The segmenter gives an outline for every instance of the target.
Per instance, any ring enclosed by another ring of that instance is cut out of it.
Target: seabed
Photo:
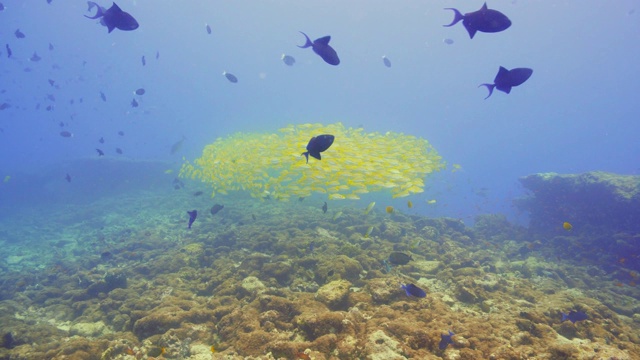
[[[636,284],[638,258],[624,259],[606,254],[593,258],[588,233],[558,231],[556,235],[538,236],[495,215],[479,216],[472,228],[455,219],[422,217],[401,209],[388,214],[381,205],[365,216],[362,203],[330,202],[327,214],[322,211],[321,197],[288,202],[262,201],[241,197],[194,197],[190,190],[165,190],[118,194],[83,205],[23,209],[3,218],[0,233],[0,359],[466,359],[640,359],[640,291]],[[385,261],[394,250],[412,255],[407,265],[386,266]],[[411,282],[428,292],[425,298],[408,297],[400,286]],[[575,323],[561,321],[561,312],[585,311],[589,318]],[[453,343],[443,350],[439,348],[441,335],[453,331]],[[192,228],[187,230],[187,211],[195,208],[200,212]],[[619,234],[612,241],[639,242],[639,234]],[[213,216],[208,209],[217,202],[225,208]],[[375,227],[368,237],[363,236],[370,226]]]

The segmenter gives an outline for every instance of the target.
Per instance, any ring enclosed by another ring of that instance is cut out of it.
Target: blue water
[[[109,158],[164,161],[178,167],[184,158],[193,159],[215,138],[239,131],[272,131],[291,123],[341,121],[348,126],[363,126],[366,131],[398,131],[428,139],[449,164],[461,164],[461,172],[444,171],[427,180],[427,191],[413,202],[437,199],[437,206],[417,208],[415,212],[456,217],[471,222],[477,213],[501,213],[526,225],[526,216],[513,211],[510,201],[524,193],[516,179],[535,172],[580,173],[591,169],[638,175],[639,91],[640,15],[635,1],[593,1],[497,2],[488,4],[507,14],[514,25],[502,33],[479,33],[471,40],[460,23],[447,29],[454,13],[442,9],[457,5],[463,13],[478,10],[483,1],[455,4],[449,1],[408,1],[401,4],[382,1],[188,1],[120,1],[119,6],[139,20],[140,28],[131,32],[108,29],[82,15],[89,14],[85,1],[2,1],[5,8],[0,14],[0,102],[12,105],[0,113],[0,176],[9,180],[0,184],[2,207],[20,206],[25,200],[15,192],[28,174],[45,174],[60,189],[64,189],[65,164],[78,159],[97,159],[96,148],[102,148]],[[497,91],[488,100],[481,83],[492,82],[499,66],[533,68],[532,77],[508,95]],[[342,62],[338,67],[327,65],[309,49],[298,49],[305,39],[298,31],[304,31],[313,39],[328,35]],[[130,107],[134,89],[146,88],[137,108]],[[279,58],[285,52],[298,60],[293,67],[285,66]],[[170,147],[184,136],[186,140],[180,152],[170,154]],[[224,70],[235,74],[240,81],[233,85],[221,75]],[[13,33],[18,27],[27,37],[18,40]],[[59,136],[62,129],[74,133],[72,139]],[[389,57],[393,67],[384,67],[381,56]],[[28,61],[34,52],[43,58],[38,62]],[[8,59],[4,45],[9,44],[14,55]],[[213,34],[207,34],[205,24],[209,24]],[[54,79],[57,89],[47,82]]]

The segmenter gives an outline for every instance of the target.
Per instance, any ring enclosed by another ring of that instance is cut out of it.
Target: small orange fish
[[[386,210],[386,212],[390,214],[394,212],[394,208],[391,206],[387,206],[385,210]]]
[[[297,352],[296,355],[296,359],[309,360],[311,360],[311,357],[307,354],[303,352]]]
[[[411,202],[410,199],[407,203],[408,208],[412,208],[413,206],[412,200]]]
[[[132,349],[128,347],[124,352],[128,355],[135,355],[135,353]]]
[[[572,230],[573,226],[568,222],[564,222],[562,226],[563,226],[563,229],[568,231]]]
[[[161,355],[164,355],[166,352],[166,347],[161,347],[160,350],[161,351]]]
[[[216,350],[213,344],[210,348],[211,353],[215,353]]]

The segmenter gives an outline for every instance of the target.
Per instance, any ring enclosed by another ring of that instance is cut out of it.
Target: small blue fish
[[[209,35],[212,33],[212,30],[209,24],[206,24],[206,30]]]
[[[283,54],[282,53],[281,60],[288,66],[293,66],[295,63],[295,58],[289,55]]]
[[[222,75],[226,77],[228,81],[232,83],[236,83],[238,82],[238,78],[234,75],[225,71],[224,71]]]
[[[446,27],[450,27],[462,20],[462,22],[472,40],[477,31],[488,33],[494,33],[503,31],[511,26],[511,22],[507,16],[496,10],[488,9],[486,3],[486,1],[480,10],[468,13],[462,15],[456,8],[445,8],[445,10],[450,10],[454,11],[454,20],[448,25],[442,25]]]
[[[189,216],[188,228],[191,229],[192,224],[193,224],[197,217],[197,210],[193,210],[191,211],[187,211],[187,212]]]
[[[144,54],[141,58],[142,66],[145,66],[146,64],[146,60]]]
[[[384,259],[383,262],[384,268],[385,266],[385,271],[386,273],[390,273],[392,271],[392,267],[386,259]]]
[[[533,70],[529,68],[516,68],[508,70],[500,65],[499,71],[494,80],[494,84],[482,84],[477,87],[484,86],[489,90],[489,94],[484,98],[486,99],[491,96],[494,89],[495,88],[508,94],[509,94],[512,88],[520,85],[529,79],[532,74]]]
[[[579,321],[587,320],[588,318],[587,314],[583,311],[575,311],[573,310],[568,313],[570,314],[562,313],[562,317],[561,322],[563,322],[567,320],[569,320],[573,323],[575,323]]]
[[[305,48],[312,47],[313,51],[323,59],[327,63],[335,66],[340,63],[337,53],[329,44],[332,36],[327,36],[319,38],[312,42],[308,36],[304,33],[300,31],[306,38],[306,43],[302,46],[297,46],[300,48]]]
[[[386,67],[390,68],[391,66],[391,64],[390,60],[385,56],[387,55],[383,55],[383,57],[382,55],[383,63]]]
[[[441,334],[441,340],[439,344],[439,349],[441,350],[445,350],[449,344],[453,344],[452,336],[456,335],[451,331],[449,329],[448,334],[449,335]]]
[[[308,150],[300,154],[305,156],[308,164],[309,155],[321,161],[321,157],[320,153],[325,151],[331,146],[335,139],[334,135],[324,134],[326,135],[319,135],[311,138],[306,148]]]
[[[405,292],[407,296],[414,296],[419,298],[423,298],[426,297],[426,292],[420,288],[413,284],[410,283],[406,285],[401,285],[401,288],[406,291]]]
[[[97,8],[96,15],[92,16],[84,16],[90,19],[96,19],[101,18],[101,24],[107,27],[110,34],[115,28],[124,31],[131,31],[137,29],[139,25],[135,18],[128,13],[121,10],[118,5],[114,2],[112,6],[107,10],[96,3],[88,0],[89,12],[94,6]]]

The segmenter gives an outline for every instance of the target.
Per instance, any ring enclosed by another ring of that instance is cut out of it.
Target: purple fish
[[[71,176],[67,173],[65,177],[66,181],[70,183],[72,179],[71,180]]]
[[[462,22],[472,40],[477,31],[488,33],[494,33],[503,31],[511,26],[511,22],[507,16],[496,10],[488,9],[486,3],[486,1],[480,10],[468,13],[462,15],[456,8],[445,8],[445,10],[450,10],[454,11],[454,20],[448,25],[442,25],[448,27],[452,26],[462,20]]]
[[[407,296],[414,296],[419,298],[423,298],[426,297],[426,292],[420,288],[413,284],[410,283],[405,285],[401,285],[401,288],[406,291],[405,292]]]
[[[25,34],[20,31],[20,29],[16,29],[16,31],[14,33],[15,37],[19,39],[22,39],[26,37]]]
[[[453,332],[449,330],[447,335],[443,334],[441,334],[441,340],[439,344],[439,349],[441,350],[445,350],[449,344],[453,344],[452,336],[456,335]]]
[[[67,131],[61,131],[60,134],[60,136],[67,138],[73,137],[73,134],[71,132]]]
[[[193,210],[191,211],[187,211],[188,215],[189,213],[189,219],[188,226],[189,230],[196,219],[197,217],[197,210]]]
[[[313,51],[323,59],[327,63],[331,65],[339,65],[340,61],[336,51],[329,45],[330,39],[331,41],[331,36],[327,36],[319,38],[312,42],[308,36],[304,33],[300,31],[306,38],[306,43],[302,46],[297,46],[300,48],[305,48],[312,47]]]
[[[583,321],[588,319],[588,318],[587,314],[583,311],[579,311],[571,310],[568,314],[564,313],[561,313],[562,317],[561,322],[567,321],[568,320],[574,323],[579,321]]]
[[[9,48],[9,44],[6,44],[7,57],[10,58],[12,55],[12,51],[10,47]]]
[[[112,6],[107,10],[94,2],[88,1],[89,9],[90,11],[94,6],[97,8],[96,15],[90,17],[86,15],[84,16],[90,19],[95,19],[102,18],[100,23],[108,28],[108,32],[110,33],[116,28],[123,31],[131,31],[137,29],[139,25],[135,18],[128,13],[121,10],[118,5],[114,2]]]
[[[495,88],[508,94],[510,93],[512,87],[520,85],[529,79],[532,74],[533,70],[529,68],[516,68],[508,70],[500,65],[499,71],[494,80],[494,84],[482,84],[478,86],[485,86],[489,91],[489,93],[485,99],[491,96],[494,89]]]
[[[104,156],[104,153],[101,149],[97,148],[96,149],[98,156]]]
[[[308,164],[309,155],[321,161],[321,157],[320,153],[325,151],[331,146],[335,139],[334,135],[324,134],[326,135],[319,135],[311,138],[306,148],[307,151],[300,154],[305,156]]]

